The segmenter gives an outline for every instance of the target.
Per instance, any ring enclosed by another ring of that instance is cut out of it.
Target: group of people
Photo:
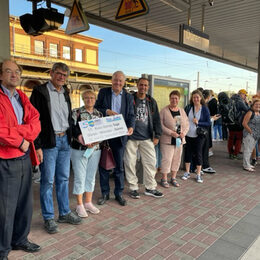
[[[230,159],[235,160],[239,159],[239,154],[243,153],[243,169],[249,172],[255,172],[255,166],[257,162],[259,146],[260,130],[260,117],[259,113],[260,109],[260,94],[253,95],[252,100],[248,100],[248,92],[244,89],[240,89],[237,94],[234,94],[229,98],[226,93],[222,92],[218,94],[219,104],[219,112],[224,114],[223,117],[223,125],[227,130],[227,145],[229,157]],[[221,107],[225,107],[227,103],[231,104],[226,108],[230,110],[226,112]],[[225,105],[221,105],[221,100],[224,100]],[[242,144],[243,146],[243,152],[242,150]]]
[[[228,140],[228,145],[229,153],[231,154],[233,146],[236,152],[233,158],[238,158],[238,154],[241,150],[241,146],[243,143],[243,169],[249,172],[254,172],[257,161],[260,142],[260,95],[254,95],[250,103],[247,100],[247,91],[243,89],[239,91],[238,95],[234,95],[236,99],[237,110],[241,113],[239,125],[235,124],[235,128],[230,129],[231,136]]]
[[[114,191],[115,199],[120,205],[125,206],[127,202],[122,195],[124,188],[124,179],[125,175],[130,184],[131,194],[138,195],[138,182],[135,175],[135,152],[138,147],[144,157],[145,195],[159,198],[164,195],[156,189],[155,173],[156,175],[154,144],[158,143],[161,132],[160,118],[155,100],[146,94],[149,85],[147,79],[139,79],[138,84],[139,91],[135,97],[125,91],[125,74],[119,70],[112,75],[112,87],[99,90],[98,99],[94,91],[88,90],[81,94],[85,105],[77,109],[72,110],[69,92],[66,86],[66,81],[70,73],[68,66],[63,63],[55,63],[50,71],[50,80],[42,85],[34,87],[30,99],[21,91],[15,88],[20,84],[22,69],[14,60],[4,60],[0,65],[0,79],[1,83],[0,94],[0,226],[1,233],[0,240],[0,260],[8,259],[8,255],[11,250],[23,250],[27,252],[36,252],[40,250],[40,246],[28,240],[33,209],[32,204],[32,165],[40,165],[41,176],[40,183],[40,201],[45,230],[51,234],[59,232],[58,223],[80,224],[82,219],[89,213],[97,214],[101,211],[92,202],[92,196],[95,184],[95,175],[99,167],[100,183],[102,195],[97,202],[100,206],[110,199],[109,171],[99,166],[101,152],[99,142],[86,144],[79,127],[79,122],[104,116],[122,114],[128,129],[127,135],[108,140],[116,165],[113,171],[115,186]],[[71,161],[74,174],[74,183],[73,192],[77,199],[76,213],[71,211],[69,203],[69,188],[70,162]],[[53,198],[53,190],[55,186],[59,215],[56,221]],[[131,160],[124,156],[125,152],[131,154]],[[125,174],[124,161],[127,169]],[[130,142],[127,147],[128,138]]]
[[[203,95],[205,101],[210,113],[211,124],[208,137],[205,142],[209,139],[209,148],[211,149],[212,145],[212,140],[217,141],[217,131],[219,134],[219,140],[227,139],[227,145],[229,157],[231,159],[239,159],[239,154],[243,153],[243,169],[250,172],[254,172],[258,156],[260,132],[260,119],[259,115],[260,107],[260,94],[255,94],[249,102],[248,97],[248,92],[244,89],[240,89],[237,94],[234,94],[229,98],[227,94],[224,92],[219,93],[218,100],[213,96],[213,91],[207,90],[199,89]],[[227,110],[231,111],[224,111],[222,102],[223,98]],[[211,155],[213,151],[209,150],[209,155]],[[242,143],[243,147],[243,152],[242,151]],[[213,172],[214,170],[210,167]],[[230,103],[228,107],[228,103]]]
[[[139,78],[137,84],[137,92],[133,94],[128,93],[124,88],[126,78],[122,71],[116,71],[112,76],[112,87],[100,89],[97,97],[94,91],[88,90],[82,92],[83,106],[72,110],[69,92],[66,86],[66,81],[70,73],[68,66],[63,63],[55,63],[50,72],[50,80],[44,84],[35,87],[29,100],[24,93],[16,88],[20,82],[22,69],[14,60],[5,60],[0,65],[0,175],[0,229],[2,233],[0,237],[0,260],[7,259],[10,250],[23,250],[29,252],[37,252],[41,248],[27,239],[29,233],[32,215],[32,186],[31,165],[40,165],[41,176],[40,183],[40,201],[45,230],[51,234],[59,232],[58,223],[80,224],[83,218],[87,217],[89,212],[96,215],[101,211],[92,202],[97,170],[99,174],[101,196],[96,204],[103,205],[110,199],[110,178],[111,172],[99,165],[102,145],[98,142],[86,144],[79,126],[80,121],[121,114],[128,130],[127,135],[107,140],[113,154],[115,165],[113,172],[115,200],[123,207],[128,203],[123,196],[125,177],[129,185],[129,196],[138,200],[140,196],[136,169],[137,151],[140,153],[143,170],[143,181],[145,188],[144,194],[158,199],[164,196],[157,188],[156,175],[157,171],[155,146],[160,142],[160,149],[162,157],[161,166],[161,186],[168,189],[171,183],[175,188],[180,186],[176,178],[182,159],[182,152],[185,143],[184,161],[185,165],[185,172],[181,179],[187,180],[193,170],[196,174],[196,182],[203,183],[202,172],[215,173],[208,161],[211,136],[211,122],[219,118],[217,112],[212,115],[209,109],[209,98],[206,92],[196,90],[191,93],[190,104],[184,108],[178,107],[181,96],[179,91],[173,90],[169,95],[169,104],[160,111],[154,98],[148,95],[149,83],[148,78]],[[245,149],[244,168],[249,169],[248,156],[259,138],[259,114],[260,102],[257,98],[252,104],[252,108],[244,117],[243,125],[245,130],[244,137]],[[74,175],[73,193],[77,200],[76,213],[70,210],[69,193],[70,160]],[[55,186],[59,215],[56,221],[53,200],[53,190]]]

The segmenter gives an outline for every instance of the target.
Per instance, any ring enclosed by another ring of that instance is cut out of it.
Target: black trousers
[[[20,245],[27,242],[27,236],[29,234],[32,216],[32,179],[31,162],[29,156],[22,159],[0,159],[0,256],[7,256],[13,245]]]
[[[205,141],[205,137],[201,137],[199,136],[195,138],[190,137],[186,136],[186,143],[184,159],[185,163],[189,163],[193,162],[193,157],[194,159],[194,166],[202,165],[203,161],[202,154],[202,149]]]
[[[211,124],[209,128],[208,127],[209,138],[208,136],[209,140],[209,148],[212,148],[213,147],[212,136],[212,127]]]
[[[211,127],[208,131],[208,134],[206,135],[204,144],[202,150],[202,169],[206,169],[206,168],[210,167],[209,162],[209,155],[210,141],[212,144],[211,133]]]
[[[109,144],[113,154],[114,159],[116,164],[116,168],[114,169],[114,173],[113,173],[115,185],[114,192],[115,196],[122,195],[122,193],[124,189],[124,169],[123,160],[125,148],[125,145],[122,145],[120,138],[114,138],[109,140]],[[101,167],[99,167],[100,181],[100,183],[102,195],[106,195],[110,193],[109,178],[109,171],[106,170]]]

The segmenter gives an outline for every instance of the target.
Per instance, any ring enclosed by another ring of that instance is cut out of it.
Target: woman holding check
[[[72,143],[72,153],[71,158],[74,175],[74,183],[73,192],[77,197],[77,204],[76,211],[79,217],[83,218],[88,216],[87,211],[91,212],[93,214],[97,214],[101,211],[92,204],[92,194],[94,189],[95,183],[95,178],[100,158],[101,153],[100,148],[98,143],[85,144],[83,138],[79,125],[78,121],[88,120],[102,117],[102,114],[94,108],[94,106],[96,99],[96,94],[91,90],[87,90],[82,93],[82,98],[84,102],[84,106],[81,107],[72,111],[72,115],[74,122],[72,129],[73,140]],[[83,195],[85,194],[84,205],[83,202]]]

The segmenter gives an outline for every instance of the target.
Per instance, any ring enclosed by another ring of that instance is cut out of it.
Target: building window
[[[86,60],[88,64],[91,64],[96,65],[97,63],[97,54],[96,50],[88,49],[86,51]]]
[[[31,52],[31,41],[30,36],[26,35],[22,35],[17,33],[16,35],[15,33],[14,50],[16,52],[21,53],[25,53],[30,54]]]
[[[63,58],[66,59],[70,59],[70,47],[66,46],[63,46]]]
[[[83,61],[82,56],[83,58],[82,51],[81,49],[75,49],[75,61],[83,62],[81,61]]]
[[[50,43],[49,48],[49,52],[51,57],[56,57],[57,59],[58,55],[58,45],[56,44]]]
[[[34,43],[34,50],[35,54],[42,55],[44,54],[44,43],[43,41],[35,40]]]

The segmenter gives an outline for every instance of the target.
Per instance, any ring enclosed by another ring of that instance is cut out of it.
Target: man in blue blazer
[[[132,135],[134,127],[135,121],[134,109],[133,100],[133,96],[127,93],[123,87],[125,84],[125,74],[121,71],[116,71],[112,76],[112,87],[108,88],[104,88],[99,91],[98,97],[95,106],[104,116],[109,116],[118,114],[122,114],[124,118],[126,125],[128,129],[128,135]],[[121,206],[125,206],[127,201],[123,198],[122,194],[124,187],[124,171],[123,160],[125,147],[128,137],[127,135],[121,137],[115,138],[108,140],[115,160],[116,166],[114,170],[114,175],[115,187],[114,192],[115,198]],[[100,184],[101,188],[102,196],[98,201],[98,205],[103,205],[109,198],[110,189],[109,182],[109,171],[108,171],[101,167],[99,167],[100,179]]]

